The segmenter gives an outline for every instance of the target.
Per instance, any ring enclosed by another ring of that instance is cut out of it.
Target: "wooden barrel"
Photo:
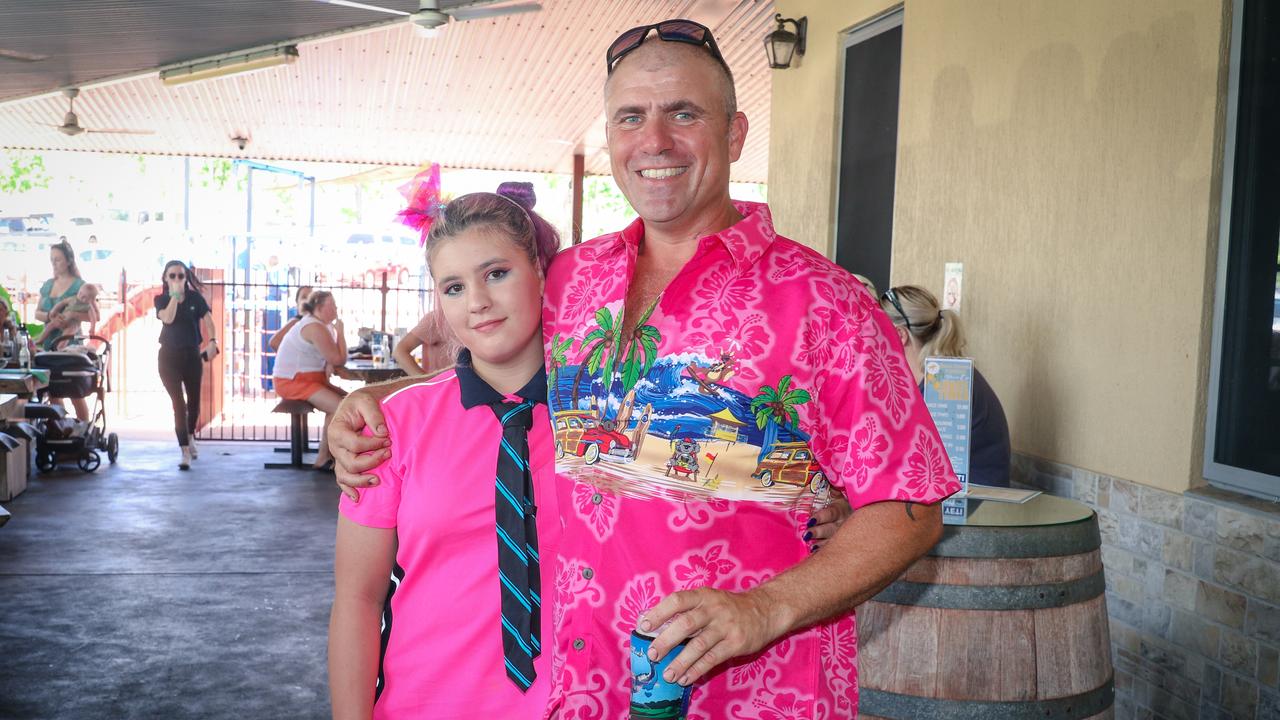
[[[1112,718],[1114,686],[1097,516],[1079,503],[1071,503],[1083,511],[1076,522],[1045,525],[947,525],[941,542],[891,586],[858,609],[860,717],[865,719],[996,720],[1087,720]],[[996,511],[1013,518],[1019,510],[1002,508]],[[1050,505],[1071,501],[1043,496]]]

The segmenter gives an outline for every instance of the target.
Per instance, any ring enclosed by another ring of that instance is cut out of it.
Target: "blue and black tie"
[[[540,655],[540,577],[534,494],[529,466],[528,430],[531,426],[533,403],[528,401],[517,403],[500,401],[489,404],[503,425],[502,440],[497,459],[496,488],[496,526],[501,603],[502,643],[507,676],[524,692],[531,686],[535,678],[534,659]]]

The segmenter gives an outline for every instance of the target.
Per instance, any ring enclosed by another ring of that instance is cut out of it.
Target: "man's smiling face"
[[[700,48],[652,39],[621,60],[605,86],[606,126],[612,171],[615,181],[646,225],[675,230],[703,230],[706,218],[718,216],[728,202],[729,165],[740,156],[746,132],[746,117],[737,112],[732,120],[727,116],[723,86],[727,80],[713,59]]]

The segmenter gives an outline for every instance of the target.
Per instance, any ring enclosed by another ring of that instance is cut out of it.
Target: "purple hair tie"
[[[536,194],[532,183],[527,182],[509,181],[500,184],[496,190],[497,194],[514,202],[527,212],[532,210],[536,204]]]

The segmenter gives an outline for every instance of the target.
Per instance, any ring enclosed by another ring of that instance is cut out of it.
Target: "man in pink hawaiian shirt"
[[[889,322],[859,282],[824,257],[775,233],[767,206],[729,200],[729,164],[739,158],[748,122],[736,109],[731,76],[710,36],[668,40],[660,28],[644,30],[630,49],[611,55],[605,118],[614,178],[641,218],[626,229],[567,250],[556,259],[547,278],[544,328],[564,534],[555,574],[554,688],[548,715],[564,719],[627,718],[630,686],[629,634],[634,627],[658,631],[656,656],[689,638],[669,670],[674,680],[693,685],[690,718],[843,718],[857,715],[855,606],[874,595],[933,545],[942,530],[939,501],[960,489]],[[827,502],[832,486],[843,491],[855,512],[820,552],[811,555],[803,536],[813,511]],[[353,474],[379,460],[353,457],[375,442],[356,442],[344,425],[361,426],[372,415],[364,408],[334,421],[342,481],[359,485]]]

